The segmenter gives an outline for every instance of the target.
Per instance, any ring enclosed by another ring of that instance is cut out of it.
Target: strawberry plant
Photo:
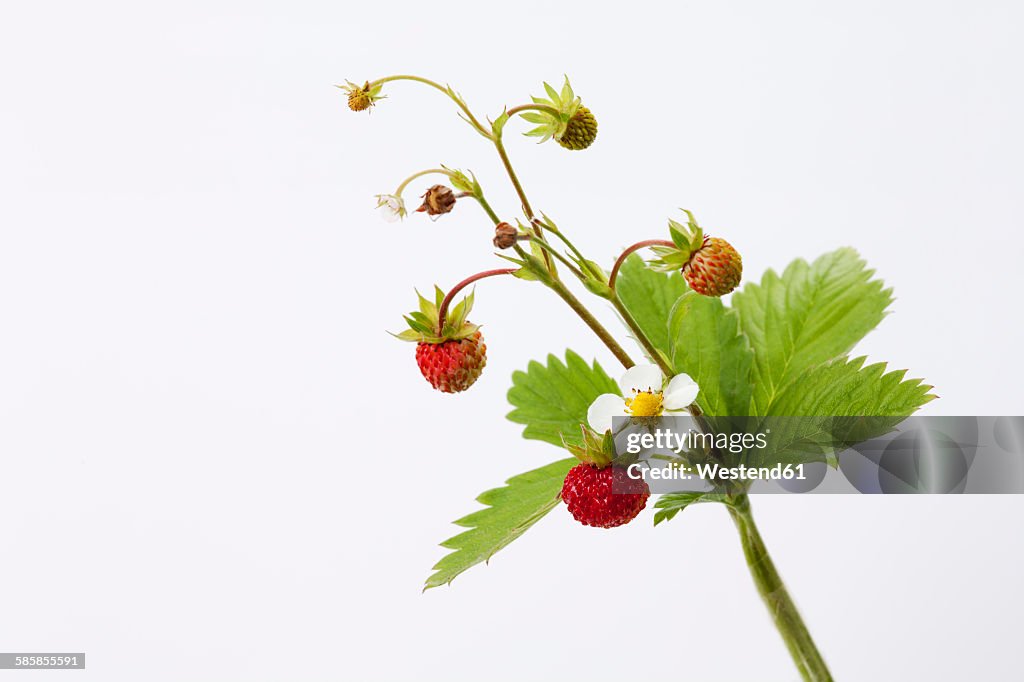
[[[449,551],[434,567],[424,589],[448,584],[466,570],[488,560],[561,504],[581,525],[609,529],[634,521],[648,504],[649,487],[626,476],[616,456],[614,425],[687,413],[708,435],[729,430],[729,418],[908,416],[931,399],[930,385],[848,355],[859,340],[883,320],[893,296],[852,248],[842,248],[809,262],[798,260],[740,288],[743,266],[739,251],[722,237],[708,235],[691,212],[669,222],[665,236],[635,242],[605,268],[585,255],[560,226],[532,207],[505,148],[504,131],[515,116],[537,126],[526,133],[576,151],[588,148],[597,139],[598,121],[566,81],[560,91],[544,83],[545,96],[506,109],[485,125],[452,88],[418,76],[398,75],[343,87],[351,111],[369,111],[381,101],[386,84],[408,80],[433,88],[452,100],[469,126],[493,147],[521,203],[519,216],[497,212],[489,203],[475,174],[443,167],[418,171],[402,181],[393,193],[378,196],[378,207],[388,221],[406,218],[406,188],[424,178],[441,176],[445,183],[427,187],[419,211],[438,219],[466,201],[476,204],[494,227],[493,245],[508,266],[472,274],[447,291],[436,289],[433,301],[422,296],[397,338],[417,344],[415,359],[428,384],[442,392],[467,391],[486,368],[486,349],[478,326],[469,321],[473,294],[455,302],[464,288],[488,277],[509,276],[542,285],[561,299],[623,366],[618,382],[596,362],[589,363],[573,351],[532,363],[512,376],[509,420],[523,425],[523,438],[545,441],[563,452],[554,462],[513,477],[476,498],[484,507],[454,522],[466,530],[441,543]],[[692,503],[722,504],[734,520],[752,577],[801,675],[807,680],[830,680],[829,671],[775,568],[753,519],[747,481],[701,491],[664,494],[653,504],[655,525],[672,519]],[[588,294],[613,306],[646,358],[639,364],[566,284],[576,279]],[[725,457],[711,448],[708,457]]]

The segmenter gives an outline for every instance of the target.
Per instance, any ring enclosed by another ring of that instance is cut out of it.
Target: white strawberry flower
[[[404,201],[401,196],[386,194],[376,195],[378,202],[377,206],[383,218],[386,222],[392,223],[404,218],[407,213]]]
[[[677,374],[666,383],[664,373],[655,365],[637,365],[627,370],[618,383],[623,395],[603,394],[595,399],[589,408],[587,417],[589,425],[600,434],[613,428],[612,418],[617,416],[650,417],[685,413],[687,408],[697,397],[700,388],[688,374]]]

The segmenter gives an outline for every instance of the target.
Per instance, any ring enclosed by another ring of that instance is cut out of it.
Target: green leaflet
[[[471,529],[442,542],[441,546],[455,551],[446,555],[433,567],[434,573],[426,580],[424,590],[450,583],[457,576],[473,566],[489,560],[494,554],[516,539],[558,504],[560,491],[566,472],[580,462],[570,457],[524,473],[509,479],[504,487],[487,490],[476,499],[486,507],[457,520],[454,524]]]
[[[719,298],[706,297],[691,291],[679,297],[669,317],[669,358],[675,371],[684,372],[696,381],[701,388],[697,402],[704,413],[711,416],[747,416],[749,412],[752,390],[751,375],[754,353],[749,343],[739,330],[739,319],[735,311],[728,309]]]
[[[565,363],[552,354],[548,356],[547,366],[532,360],[526,372],[518,371],[513,374],[513,384],[508,393],[508,401],[516,408],[506,416],[512,421],[524,425],[523,438],[542,440],[562,448],[562,434],[568,443],[581,444],[580,424],[585,422],[588,408],[596,397],[604,393],[620,394],[618,386],[596,362],[589,365],[573,351],[567,349]]]
[[[670,353],[670,336],[668,326],[670,312],[678,299],[688,288],[682,276],[677,273],[670,275],[651,270],[638,255],[631,255],[624,263],[619,273],[616,283],[616,291],[623,304],[656,348],[667,354]]]
[[[892,300],[891,289],[884,289],[881,281],[871,279],[873,273],[853,249],[844,248],[821,256],[811,264],[798,259],[788,266],[781,277],[769,269],[759,284],[748,284],[732,297],[732,305],[739,313],[741,330],[748,338],[755,351],[753,374],[753,413],[759,415],[783,414],[775,404],[782,392],[808,369],[848,353],[858,341],[879,323]]]
[[[728,497],[723,494],[708,492],[687,492],[683,493],[670,493],[661,495],[654,505],[657,510],[653,519],[655,527],[663,521],[671,520],[681,511],[693,504],[713,502],[728,503]]]

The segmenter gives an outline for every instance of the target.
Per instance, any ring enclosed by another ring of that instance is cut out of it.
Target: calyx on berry
[[[409,328],[394,336],[402,340],[434,344],[443,343],[447,341],[467,339],[474,336],[480,327],[471,323],[466,319],[473,305],[474,293],[469,294],[448,311],[442,329],[439,318],[439,310],[445,298],[445,292],[435,285],[435,300],[431,301],[417,292],[419,303],[419,309],[408,314],[404,318]]]
[[[546,111],[531,110],[519,114],[525,121],[540,125],[524,134],[528,136],[541,137],[540,143],[553,138],[564,148],[572,150],[581,150],[590,146],[597,137],[597,121],[592,112],[581,104],[581,99],[575,95],[567,77],[560,92],[547,83],[543,83],[548,98],[532,97],[534,104],[554,109],[557,113]]]
[[[649,263],[653,269],[664,271],[681,271],[691,289],[702,295],[717,297],[731,292],[739,285],[742,275],[742,258],[735,248],[723,239],[706,236],[691,212],[683,208],[688,218],[686,226],[671,219],[669,225],[673,246],[655,246],[651,249],[658,257]]]
[[[599,434],[585,425],[580,424],[583,438],[582,446],[566,441],[563,434],[562,438],[563,444],[567,450],[583,463],[588,464],[600,469],[610,465],[616,457],[614,438],[610,430],[603,434]]]

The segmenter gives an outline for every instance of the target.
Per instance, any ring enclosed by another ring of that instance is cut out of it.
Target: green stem
[[[637,323],[613,290],[611,300],[613,306],[618,312],[623,320],[633,333],[636,339],[644,349],[651,360],[657,364],[667,378],[671,378],[674,374],[673,368],[669,365]]]
[[[449,170],[437,168],[428,169],[417,172],[404,179],[397,188],[394,195],[400,197],[408,185],[413,181],[421,177],[432,174],[440,174],[445,176],[451,178],[452,174]]]
[[[464,113],[467,121],[483,136],[489,139],[493,136],[476,118],[472,113],[464,101],[449,88],[429,79],[417,76],[404,74],[399,74],[378,79],[370,83],[371,86],[388,82],[401,80],[405,80],[417,82],[427,85],[438,90],[443,93],[454,101]]]
[[[505,111],[510,117],[515,115],[524,111],[533,110],[549,114],[559,120],[561,113],[554,107],[547,105],[532,103],[534,104],[526,104],[515,106]]]
[[[759,592],[803,679],[807,682],[832,682],[832,677],[824,661],[773,563],[755,524],[747,495],[741,494],[729,506],[729,511],[739,532],[747,564]]]
[[[533,223],[539,237],[543,237],[543,230],[534,223],[534,213],[524,190],[512,165],[502,140],[503,127],[496,124],[492,139],[512,184],[521,202],[523,211],[529,221]],[[546,250],[543,254],[545,264],[555,280],[559,279],[556,270]]]
[[[582,281],[586,281],[585,275],[564,256],[557,251],[554,247],[542,238],[538,236],[532,236],[527,239],[535,243],[545,251],[562,263],[578,278]]]
[[[588,310],[566,287],[560,280],[553,280],[550,286],[590,328],[601,340],[626,369],[633,367],[635,363],[613,337]]]
[[[491,219],[495,225],[498,225],[501,221],[497,214],[493,210],[481,192],[479,195],[473,195],[483,209]]]

